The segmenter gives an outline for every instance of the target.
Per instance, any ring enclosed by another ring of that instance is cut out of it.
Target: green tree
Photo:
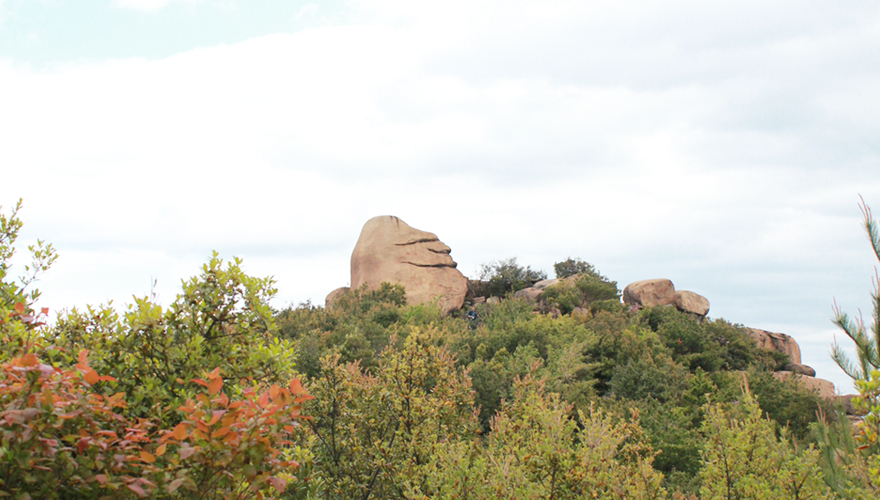
[[[616,282],[607,280],[607,278],[586,274],[581,274],[570,280],[563,280],[545,289],[541,299],[543,303],[558,307],[563,314],[569,314],[577,307],[588,308],[593,312],[600,310],[613,310],[620,307],[620,294]]]
[[[862,421],[855,425],[855,439],[858,451],[852,464],[851,469],[855,476],[860,479],[861,487],[858,498],[876,498],[880,493],[880,371],[873,369],[868,380],[857,381],[860,396],[854,400],[855,406],[865,414]]]
[[[481,265],[480,280],[486,288],[479,291],[487,296],[502,296],[526,288],[539,281],[546,279],[547,275],[544,271],[532,270],[529,266],[523,267],[517,263],[516,256]]]
[[[369,371],[377,367],[379,353],[387,347],[398,323],[407,321],[408,317],[413,315],[414,308],[406,308],[405,291],[400,284],[382,283],[377,290],[367,289],[366,285],[340,296],[331,310],[313,306],[309,302],[296,307],[289,307],[279,312],[275,317],[279,336],[294,341],[296,359],[298,370],[312,378],[318,377],[321,371],[321,359],[329,354],[339,355],[339,364],[358,361],[361,367]],[[420,311],[427,311],[431,306],[426,304]]]
[[[159,499],[272,498],[283,492],[298,466],[294,458],[302,453],[287,439],[300,418],[299,405],[310,398],[293,375],[289,345],[269,338],[273,327],[267,300],[275,292],[270,279],[249,278],[241,271],[238,259],[224,268],[216,255],[203,269],[203,274],[184,284],[184,291],[167,311],[145,299],[136,301],[122,320],[108,307],[63,315],[51,329],[43,323],[47,310],[33,311],[39,290],[26,290],[55,261],[55,250],[41,241],[30,247],[32,261],[19,281],[7,279],[20,228],[19,201],[10,216],[0,215],[0,497],[53,499],[154,498]],[[224,374],[229,380],[224,393]]]
[[[599,273],[593,265],[579,258],[573,259],[570,257],[565,260],[554,264],[554,270],[557,278],[564,278],[581,274],[589,275],[602,280],[608,280]]]
[[[32,330],[40,326],[40,317],[46,314],[48,310],[34,311],[34,305],[41,294],[37,288],[28,289],[42,273],[48,270],[57,259],[57,254],[52,245],[38,239],[36,244],[28,246],[31,262],[24,266],[24,274],[16,280],[10,279],[8,276],[12,268],[12,260],[16,252],[16,245],[23,223],[18,215],[22,207],[22,200],[18,200],[8,216],[0,211],[0,336],[14,326],[21,329]],[[18,318],[19,322],[6,322],[11,314]],[[11,339],[0,338],[0,344],[9,343]],[[8,359],[0,354],[0,360]]]
[[[478,426],[469,377],[456,367],[454,359],[446,349],[434,345],[434,338],[440,333],[434,328],[424,329],[413,327],[401,348],[389,347],[379,359],[375,375],[366,372],[357,363],[339,364],[339,354],[326,356],[322,361],[322,374],[310,382],[310,391],[316,398],[306,410],[312,418],[303,432],[310,441],[317,473],[323,483],[323,496],[335,499],[371,499],[402,498],[405,490],[421,490],[427,480],[426,469],[437,445],[447,441],[459,441],[463,436],[472,439],[477,435]]]
[[[778,500],[783,499],[802,500],[831,498],[831,491],[823,481],[819,459],[819,452],[811,446],[801,451],[790,442],[786,428],[780,429],[778,437],[772,421],[763,417],[763,413],[756,400],[745,385],[740,402],[726,409],[720,404],[707,404],[704,408],[706,416],[702,426],[702,431],[705,441],[703,452],[703,467],[700,472],[701,486],[700,497],[704,500]]]
[[[654,454],[636,420],[627,422],[593,408],[586,412],[580,412],[577,420],[571,416],[571,406],[563,402],[557,394],[546,392],[543,381],[535,378],[533,369],[527,376],[515,380],[513,398],[507,401],[492,420],[492,429],[483,446],[465,440],[441,444],[433,456],[425,489],[409,493],[410,498],[472,499],[485,500],[500,498],[518,499],[568,499],[591,498],[620,499],[648,499],[663,498],[667,495],[661,484],[662,475],[651,467]]]
[[[274,335],[274,320],[269,300],[276,292],[272,278],[254,278],[243,272],[240,258],[226,263],[215,254],[198,275],[183,283],[183,290],[167,309],[147,298],[137,298],[121,318],[110,307],[88,308],[84,311],[74,310],[58,318],[56,325],[46,333],[47,340],[72,352],[87,349],[95,355],[95,369],[118,380],[101,388],[108,393],[123,391],[128,399],[127,413],[132,416],[157,418],[167,424],[177,424],[176,408],[195,395],[195,388],[188,382],[209,368],[220,368],[227,383],[235,387],[244,387],[250,384],[285,384],[293,373],[293,344]]]
[[[852,378],[856,380],[870,380],[872,371],[880,370],[880,277],[875,269],[874,290],[872,294],[873,324],[867,329],[861,317],[854,320],[839,308],[835,301],[834,310],[835,314],[834,322],[855,345],[858,361],[853,361],[839,345],[835,342],[832,349],[832,359]],[[861,201],[860,206],[864,219],[864,227],[876,257],[880,262],[880,229],[873,218],[871,210],[860,196]]]

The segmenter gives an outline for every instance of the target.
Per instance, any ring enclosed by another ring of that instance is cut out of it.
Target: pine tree
[[[873,323],[870,327],[870,334],[861,318],[852,319],[835,304],[834,309],[835,316],[834,321],[855,344],[858,359],[855,363],[840,347],[835,341],[832,350],[832,359],[852,378],[856,380],[870,380],[872,370],[880,370],[880,277],[875,266],[874,289],[872,294],[873,312]],[[861,197],[860,208],[864,217],[864,226],[876,257],[880,262],[880,229],[873,217],[870,209]]]

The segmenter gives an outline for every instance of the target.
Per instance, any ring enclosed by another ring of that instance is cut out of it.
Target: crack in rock
[[[438,241],[440,240],[437,238],[427,238],[425,239],[420,239],[408,242],[402,243],[396,243],[393,245],[398,246],[407,246],[416,244],[421,243],[426,243]]]
[[[452,268],[456,268],[458,263],[446,264],[423,264],[412,262],[406,261],[402,261],[402,263],[424,268],[446,268],[444,267]]]

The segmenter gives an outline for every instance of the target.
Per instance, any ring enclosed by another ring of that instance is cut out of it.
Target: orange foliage
[[[283,447],[290,444],[289,436],[300,419],[300,404],[311,398],[294,378],[287,387],[274,386],[261,391],[256,388],[245,389],[241,399],[232,400],[222,391],[223,383],[219,368],[194,381],[207,389],[180,407],[183,422],[172,429],[153,431],[154,423],[146,419],[127,420],[120,411],[125,407],[125,395],[120,393],[110,396],[95,394],[92,385],[115,382],[112,377],[101,376],[87,364],[88,351],[81,351],[74,369],[65,370],[42,363],[38,355],[30,352],[3,364],[0,381],[0,445],[6,452],[0,459],[0,490],[16,495],[51,498],[65,497],[65,491],[74,492],[77,498],[100,498],[110,495],[114,498],[144,498],[173,493],[182,498],[267,498],[283,492],[296,463],[284,458]]]

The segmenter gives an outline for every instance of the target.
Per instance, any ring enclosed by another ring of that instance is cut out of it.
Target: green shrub
[[[620,304],[620,293],[614,281],[605,281],[601,278],[592,275],[584,274],[573,280],[564,280],[547,288],[542,295],[542,301],[558,307],[563,314],[569,314],[577,307],[590,308],[591,310],[614,309],[613,304]]]
[[[503,296],[528,287],[537,282],[547,278],[546,272],[538,270],[532,270],[529,266],[523,267],[517,264],[516,257],[491,262],[481,266],[480,279],[484,289],[478,291],[481,296]]]
[[[703,500],[724,499],[764,499],[768,500],[787,499],[791,500],[830,498],[830,491],[823,481],[819,461],[818,451],[812,447],[800,451],[790,442],[785,428],[780,429],[778,436],[771,421],[765,419],[757,402],[746,387],[736,405],[724,406],[717,404],[705,405],[706,418],[701,429],[705,440],[703,455],[703,467],[700,472],[702,486],[699,494]]]
[[[701,320],[671,307],[655,307],[640,310],[640,323],[658,334],[663,343],[671,352],[675,361],[686,366],[692,371],[698,368],[708,372],[723,370],[744,370],[756,363],[771,369],[788,358],[758,348],[752,339],[740,328],[734,326],[723,320]]]
[[[434,448],[442,442],[475,439],[477,428],[469,377],[455,366],[454,358],[445,349],[434,346],[437,329],[413,328],[401,348],[391,347],[381,355],[374,375],[367,372],[356,363],[340,364],[338,355],[322,358],[322,373],[311,382],[311,391],[317,398],[305,409],[312,417],[302,435],[311,439],[315,470],[320,471],[324,498],[402,498],[406,488],[419,488],[427,481],[426,473]]]
[[[275,293],[272,280],[249,277],[241,269],[241,261],[237,259],[225,265],[215,254],[202,268],[202,273],[183,284],[183,290],[167,310],[146,298],[136,299],[121,318],[109,307],[79,311],[75,309],[59,317],[55,325],[46,334],[47,341],[73,352],[85,349],[95,354],[95,368],[118,381],[102,389],[108,392],[122,391],[127,395],[128,405],[126,412],[129,416],[156,418],[164,424],[175,424],[175,409],[187,399],[194,397],[194,389],[188,381],[196,377],[208,367],[218,367],[233,387],[244,380],[270,384],[283,384],[293,373],[293,344],[274,335],[274,320],[268,301]]]
[[[627,422],[592,408],[575,419],[571,415],[572,409],[555,394],[547,392],[542,382],[531,373],[513,382],[514,393],[492,420],[491,432],[486,440],[485,448],[476,448],[470,443],[441,443],[434,455],[426,485],[410,498],[470,498],[481,499],[509,498],[522,499],[531,498],[574,499],[578,498],[643,499],[663,498],[667,495],[661,485],[661,476],[652,468],[653,452],[636,420]]]

